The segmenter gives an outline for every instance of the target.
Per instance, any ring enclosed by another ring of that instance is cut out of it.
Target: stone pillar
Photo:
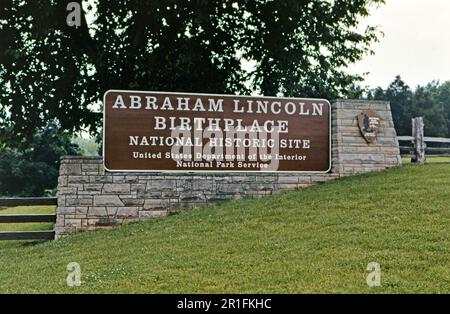
[[[61,160],[57,195],[58,203],[55,230],[57,238],[65,234],[75,232],[79,230],[94,229],[111,227],[126,222],[137,221],[149,217],[159,217],[168,214],[159,193],[138,198],[138,193],[147,190],[146,181],[139,180],[138,176],[131,173],[114,175],[105,173],[101,157],[64,156]]]
[[[389,102],[381,101],[341,100],[337,100],[332,106],[332,172],[342,175],[383,170],[390,167],[401,165],[401,159],[397,136],[394,126]],[[361,112],[366,110],[370,110],[375,112],[380,118],[380,128],[376,140],[372,143],[367,143],[360,131],[357,117]]]

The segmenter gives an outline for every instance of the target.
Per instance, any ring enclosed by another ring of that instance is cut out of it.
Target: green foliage
[[[222,93],[248,93],[253,90],[265,95],[312,96],[331,98],[345,96],[347,87],[360,78],[356,75],[348,75],[344,70],[347,65],[360,59],[366,53],[370,52],[370,44],[377,40],[378,29],[370,27],[361,32],[356,31],[360,18],[368,15],[369,6],[380,4],[384,0],[280,1],[259,0],[255,1],[193,0],[179,1],[112,1],[96,0],[94,6],[87,6],[79,28],[66,26],[67,1],[33,0],[3,0],[0,10],[0,93],[0,126],[11,125],[20,138],[45,125],[46,121],[57,118],[65,130],[73,131],[87,127],[97,132],[102,117],[92,109],[92,104],[98,104],[107,89],[130,89]],[[242,69],[242,60],[253,60],[257,66],[249,73]],[[85,18],[88,14],[95,16],[91,22]]]
[[[209,206],[162,218],[119,227],[113,230],[80,233],[60,240],[33,245],[6,242],[0,243],[0,293],[236,293],[449,293],[450,264],[449,207],[450,164],[430,164],[422,166],[403,166],[383,172],[349,177],[297,191],[264,198],[229,202],[216,206]],[[368,262],[378,262],[381,267],[381,286],[369,288],[366,283]],[[71,287],[66,284],[68,262],[78,262],[81,268],[81,287]]]
[[[83,156],[99,156],[99,151],[103,147],[97,143],[95,139],[91,138],[88,139],[79,137],[76,137],[71,141],[75,144],[79,146],[80,150],[80,154]]]
[[[60,157],[64,155],[77,155],[79,151],[77,146],[71,143],[71,138],[68,133],[61,130],[59,125],[55,123],[51,123],[39,131],[32,137],[31,141],[21,143],[12,147],[0,144],[0,196],[42,196],[50,194],[54,194],[57,183]],[[10,135],[14,131],[10,131]]]
[[[438,82],[432,82],[424,86],[418,86],[414,91],[402,80],[400,76],[397,76],[387,89],[377,88],[369,92],[368,98],[371,99],[390,101],[393,118],[398,135],[411,135],[411,118],[422,116],[425,124],[424,131],[426,136],[431,136],[450,137],[450,81],[441,84]]]

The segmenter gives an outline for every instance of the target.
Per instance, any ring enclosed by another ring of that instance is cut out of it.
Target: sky
[[[372,45],[375,55],[364,57],[362,61],[348,67],[349,73],[359,73],[370,72],[362,84],[372,87],[385,87],[394,80],[395,75],[401,75],[402,79],[412,88],[436,80],[442,81],[450,80],[450,0],[386,0],[385,4],[377,8],[372,9],[372,14],[362,22],[362,26],[367,25],[379,25],[384,34],[379,43]]]

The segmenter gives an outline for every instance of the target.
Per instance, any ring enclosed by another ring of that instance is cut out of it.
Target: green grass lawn
[[[426,163],[450,163],[450,157],[427,157],[426,159]],[[402,157],[402,163],[411,163],[411,158],[409,157]]]
[[[63,292],[82,293],[90,292],[107,293],[303,293],[450,293],[450,164],[428,164],[423,166],[408,165],[383,172],[351,177],[301,190],[261,199],[250,199],[197,209],[164,218],[132,224],[112,230],[80,233],[58,241],[31,244],[27,242],[0,243],[0,293],[44,292],[49,293]],[[82,286],[69,288],[66,284],[66,265],[71,262],[79,262],[82,272]],[[365,280],[369,272],[365,269],[370,261],[381,264],[381,287],[368,287]]]

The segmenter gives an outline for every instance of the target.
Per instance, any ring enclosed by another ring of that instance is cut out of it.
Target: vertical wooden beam
[[[426,145],[424,139],[424,126],[423,119],[422,117],[412,118],[412,131],[413,141],[414,153],[412,158],[411,159],[412,162],[421,164],[425,162],[426,158],[425,153]]]

